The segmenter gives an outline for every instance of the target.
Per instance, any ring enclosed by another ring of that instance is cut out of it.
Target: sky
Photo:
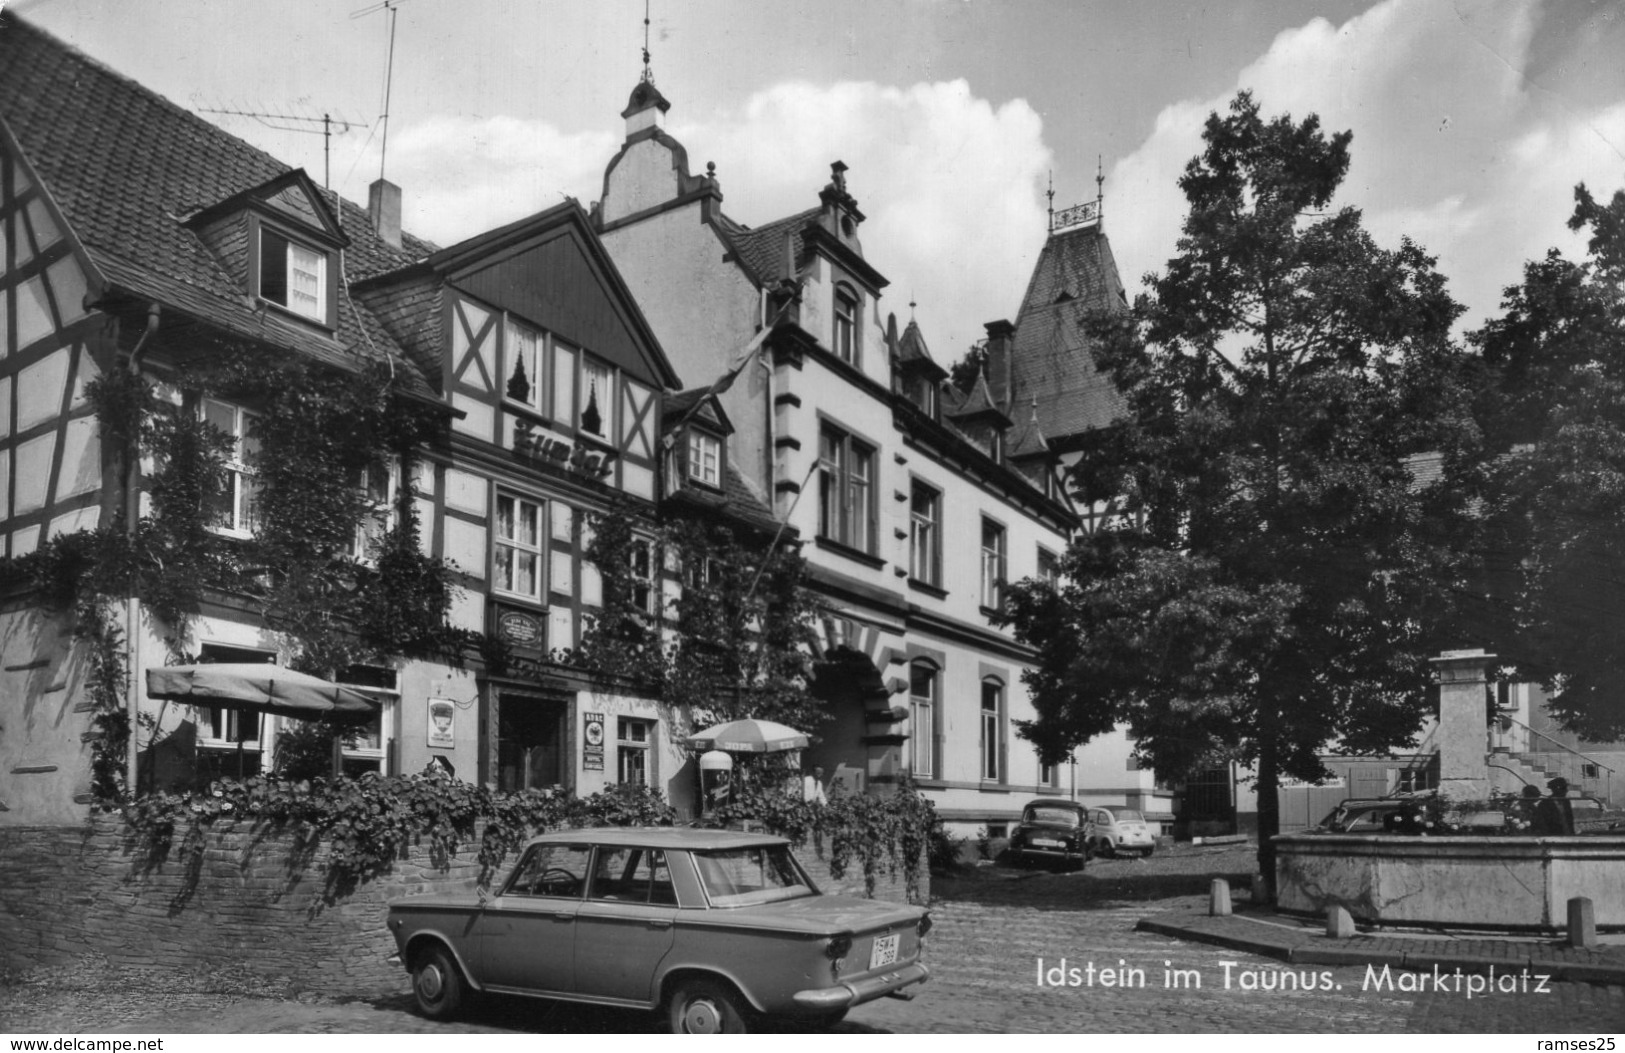
[[[1268,116],[1318,114],[1326,130],[1352,130],[1352,165],[1338,202],[1360,208],[1378,243],[1395,248],[1407,234],[1436,256],[1473,329],[1497,311],[1502,289],[1553,245],[1578,258],[1584,240],[1566,229],[1576,182],[1606,194],[1625,185],[1625,0],[1160,0],[1146,4],[1108,0],[647,0],[652,75],[672,105],[666,129],[685,145],[695,171],[714,161],[730,217],[753,227],[814,205],[835,159],[848,164],[848,186],[868,218],[860,230],[866,256],[890,281],[881,309],[917,319],[938,362],[955,362],[993,319],[1014,318],[1046,232],[1050,189],[1056,209],[1093,199],[1103,175],[1104,227],[1131,292],[1173,255],[1185,207],[1175,180],[1199,147],[1204,118],[1250,88]],[[381,172],[403,188],[404,227],[443,246],[552,206],[567,194],[587,205],[601,197],[604,168],[625,137],[620,113],[643,68],[645,0],[391,0],[203,0],[13,0],[7,6],[116,70],[312,174],[358,202]],[[324,161],[323,114],[340,122]],[[302,117],[276,122],[241,113]]]

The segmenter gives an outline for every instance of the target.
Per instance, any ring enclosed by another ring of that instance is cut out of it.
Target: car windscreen
[[[763,903],[814,895],[815,889],[785,844],[695,852],[694,859],[703,885],[712,905],[726,907]]]
[[[1076,827],[1080,824],[1079,813],[1074,810],[1062,807],[1039,807],[1029,809],[1024,818],[1023,822]]]
[[[1137,810],[1121,807],[1114,806],[1104,809],[1114,815],[1117,821],[1144,821],[1141,813]]]

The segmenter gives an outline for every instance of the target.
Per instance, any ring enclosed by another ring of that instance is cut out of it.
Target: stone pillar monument
[[[1458,798],[1485,798],[1489,792],[1486,674],[1495,657],[1482,650],[1443,651],[1433,662],[1439,678],[1440,698],[1437,739],[1440,764],[1440,794]]]

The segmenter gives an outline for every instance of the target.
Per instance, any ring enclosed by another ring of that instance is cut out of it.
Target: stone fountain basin
[[[1277,910],[1319,917],[1331,906],[1343,906],[1359,922],[1383,925],[1559,931],[1567,926],[1567,902],[1575,896],[1592,899],[1597,929],[1625,930],[1625,833],[1560,837],[1496,836],[1492,835],[1440,836],[1290,834],[1276,837]]]

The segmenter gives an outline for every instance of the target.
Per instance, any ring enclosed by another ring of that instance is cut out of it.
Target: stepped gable
[[[1107,236],[1098,224],[1050,235],[1040,255],[1018,314],[1012,343],[1010,390],[993,391],[999,405],[1016,408],[1036,401],[1038,422],[1043,434],[1060,449],[1066,447],[1068,438],[1109,423],[1126,412],[1125,400],[1110,380],[1096,369],[1093,352],[1079,322],[1091,310],[1126,311],[1125,293]]]
[[[389,360],[415,390],[429,390],[420,373],[407,362],[383,325],[339,291],[337,341],[269,311],[257,311],[246,287],[184,222],[199,212],[292,172],[291,167],[106,67],[9,12],[0,12],[0,117],[100,272],[118,288],[257,340],[283,346],[332,365],[353,369],[360,360]],[[337,208],[349,245],[344,254],[345,277],[352,281],[411,264],[434,249],[428,242],[403,235],[403,249],[393,249],[372,230],[365,207],[341,200]]]

